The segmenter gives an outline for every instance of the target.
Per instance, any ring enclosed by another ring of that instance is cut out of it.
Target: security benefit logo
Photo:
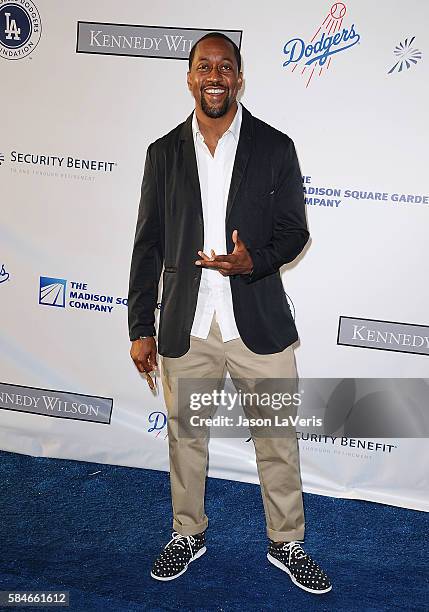
[[[115,307],[127,307],[127,298],[96,292],[93,291],[88,283],[75,281],[67,281],[66,279],[41,276],[39,284],[39,305],[63,308],[71,308],[75,310],[109,314],[113,311]]]
[[[315,29],[311,39],[306,39],[299,37],[295,37],[288,40],[283,47],[284,58],[283,67],[291,67],[291,72],[296,72],[304,79],[308,88],[313,76],[320,77],[330,69],[331,63],[338,54],[350,49],[360,41],[360,35],[357,31],[354,23],[350,24],[345,22],[347,11],[346,5],[340,1],[332,5],[327,13]]]
[[[36,5],[30,0],[0,0],[0,57],[12,60],[21,59],[33,52],[39,42],[42,30],[40,16]]]

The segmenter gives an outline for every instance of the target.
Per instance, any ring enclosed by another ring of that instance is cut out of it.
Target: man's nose
[[[213,65],[215,66],[212,66],[211,70],[208,76],[210,77],[208,78],[216,78],[220,77],[220,75],[219,66]]]

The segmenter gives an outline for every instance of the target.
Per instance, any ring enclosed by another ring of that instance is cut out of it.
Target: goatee
[[[205,97],[203,90],[201,93],[201,106],[203,111],[208,117],[213,118],[219,118],[225,115],[228,111],[230,107],[230,100],[229,91],[223,103],[220,107],[216,106],[210,106],[207,101]]]

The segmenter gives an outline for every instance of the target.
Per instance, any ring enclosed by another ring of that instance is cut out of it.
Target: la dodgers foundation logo
[[[41,33],[41,22],[39,13],[37,8],[32,0],[0,0],[0,57],[13,60],[21,59],[29,55],[36,47],[40,39]]]
[[[292,73],[298,68],[301,75],[306,81],[306,88],[310,83],[314,75],[320,76],[329,69],[334,55],[351,48],[359,42],[361,36],[357,32],[354,24],[343,27],[343,21],[347,12],[346,5],[340,1],[332,5],[328,13],[317,29],[309,42],[305,42],[303,38],[292,38],[285,43],[283,51],[286,58],[282,66],[287,67],[293,65]]]

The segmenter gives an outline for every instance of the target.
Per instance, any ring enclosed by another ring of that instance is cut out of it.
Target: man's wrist
[[[149,338],[153,338],[156,336],[152,335],[148,335],[146,336],[139,336],[138,338],[139,340],[143,340]]]

